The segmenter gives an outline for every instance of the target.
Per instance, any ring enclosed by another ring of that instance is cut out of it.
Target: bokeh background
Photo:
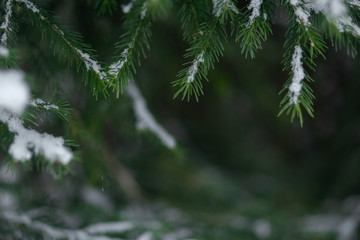
[[[208,76],[209,81],[204,84],[205,95],[198,101],[187,102],[172,98],[176,90],[171,85],[185,61],[183,56],[188,45],[183,39],[176,6],[153,23],[151,49],[141,63],[134,78],[155,118],[177,139],[177,149],[169,150],[150,132],[137,132],[131,100],[126,96],[95,99],[76,70],[54,56],[50,43],[41,37],[41,32],[32,26],[25,13],[18,16],[18,42],[19,66],[27,73],[34,95],[49,101],[60,98],[67,100],[73,109],[69,122],[64,122],[53,116],[40,118],[38,129],[72,139],[79,145],[75,149],[81,161],[71,162],[71,172],[58,179],[40,167],[17,164],[13,173],[7,170],[5,150],[0,153],[0,210],[32,213],[35,219],[59,228],[79,229],[93,223],[115,221],[132,221],[135,227],[113,236],[125,239],[137,239],[143,232],[150,232],[153,239],[215,239],[219,240],[256,239],[333,239],[347,240],[359,239],[360,207],[360,93],[360,58],[348,56],[345,50],[335,51],[330,45],[325,59],[318,59],[316,69],[311,75],[316,82],[310,84],[316,95],[315,118],[306,117],[302,128],[297,121],[291,124],[289,116],[277,117],[281,97],[278,93],[290,73],[282,71],[282,61],[284,37],[287,26],[287,14],[281,9],[277,9],[272,35],[253,59],[246,59],[240,53],[239,45],[229,36],[224,55]],[[42,2],[59,20],[84,36],[85,41],[94,47],[101,61],[108,63],[114,59],[114,43],[121,37],[122,10],[120,6],[111,14],[99,14],[92,1],[48,0]],[[21,224],[15,224],[0,218],[0,239],[48,239],[40,233]]]

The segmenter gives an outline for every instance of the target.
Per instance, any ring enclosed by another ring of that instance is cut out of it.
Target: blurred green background
[[[17,199],[16,209],[27,211],[34,208],[53,209],[38,218],[57,226],[76,228],[100,221],[113,221],[137,216],[134,209],[141,209],[140,219],[158,219],[162,228],[152,231],[155,239],[318,239],[360,239],[357,219],[350,235],[345,234],[341,224],[359,213],[360,202],[356,197],[360,192],[360,93],[360,78],[359,58],[352,59],[342,50],[336,52],[329,46],[325,60],[318,58],[316,72],[310,72],[315,82],[311,84],[315,93],[315,118],[306,117],[302,129],[298,122],[291,123],[288,116],[277,117],[281,97],[277,94],[288,77],[281,64],[287,15],[280,9],[276,12],[273,34],[254,59],[246,59],[241,54],[237,43],[229,37],[224,56],[208,76],[209,82],[204,83],[205,94],[197,103],[171,99],[176,89],[170,86],[185,61],[183,56],[188,45],[183,40],[176,5],[165,15],[153,23],[151,49],[143,60],[134,78],[155,118],[177,139],[178,147],[169,151],[151,132],[137,132],[131,100],[126,96],[95,100],[74,67],[70,69],[54,55],[49,42],[41,38],[41,32],[31,26],[24,13],[18,25],[19,66],[27,73],[34,95],[50,101],[59,98],[67,99],[73,109],[70,121],[65,123],[55,117],[39,119],[39,130],[74,139],[79,146],[76,150],[82,161],[71,163],[72,173],[56,180],[49,174],[34,167],[27,168],[17,163],[16,171],[17,181],[0,181],[0,190],[9,192]],[[109,63],[114,55],[114,44],[122,34],[120,26],[123,19],[120,5],[112,14],[99,15],[92,1],[44,1],[46,9],[84,36],[85,41],[94,47],[101,61]],[[19,239],[13,234],[20,229],[30,239],[41,239],[40,234],[0,220],[0,239]],[[78,217],[77,224],[68,224],[50,213],[58,209]],[[317,224],[306,220],[308,216],[317,216],[329,230],[306,230],[307,223],[316,229]],[[108,200],[107,204],[93,204],[86,194],[87,190],[96,192]],[[165,238],[170,233],[180,229],[184,236]],[[120,235],[130,238],[143,230],[135,230]],[[339,217],[335,224],[328,220],[330,215]],[[164,211],[175,208],[177,213],[165,215]],[[150,217],[143,215],[144,211],[151,211]],[[0,155],[0,159],[6,159],[4,150]],[[170,218],[174,214],[180,217],[174,220]],[[5,160],[0,162],[4,166]]]

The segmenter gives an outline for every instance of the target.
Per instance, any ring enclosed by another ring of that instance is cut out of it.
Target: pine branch
[[[268,37],[272,32],[270,22],[273,10],[275,6],[273,1],[252,0],[248,7],[248,11],[244,17],[239,16],[237,23],[237,30],[236,41],[240,41],[241,54],[245,54],[246,59],[249,56],[254,59],[256,51],[262,48],[262,42],[266,41]]]
[[[75,56],[76,61],[78,64],[78,68],[85,80],[85,84],[89,83],[93,94],[97,97],[101,92],[106,98],[107,94],[106,88],[107,74],[102,69],[101,65],[93,58],[92,50],[89,45],[83,43],[82,38],[79,34],[70,31],[56,23],[47,13],[37,7],[35,4],[28,0],[14,0],[20,7],[24,7],[29,15],[35,26],[37,26],[43,34],[43,36],[47,38],[54,48],[54,50],[64,58],[70,64],[73,57]]]
[[[183,100],[185,97],[189,101],[193,94],[198,102],[198,97],[203,94],[201,78],[205,78],[210,68],[214,68],[214,62],[219,61],[219,57],[222,55],[224,50],[223,43],[227,41],[225,28],[223,23],[227,22],[226,16],[230,16],[233,12],[233,9],[228,7],[221,8],[221,12],[220,14],[216,8],[212,15],[208,15],[207,20],[202,23],[199,27],[199,34],[191,42],[191,46],[187,51],[184,58],[193,58],[193,62],[188,62],[189,66],[180,71],[178,75],[179,79],[173,82],[173,86],[178,87],[178,90],[173,97],[175,98],[181,94]],[[213,5],[216,7],[219,5]]]
[[[311,88],[309,87],[308,82],[314,81],[312,79],[304,67],[308,68],[311,70],[315,70],[313,66],[315,65],[314,59],[319,55],[325,58],[324,54],[326,47],[324,40],[312,25],[301,21],[298,21],[299,19],[295,12],[290,16],[292,22],[285,36],[286,40],[284,45],[285,51],[283,63],[284,65],[284,70],[291,70],[292,72],[288,81],[284,84],[283,88],[280,92],[280,94],[284,92],[288,89],[289,90],[280,103],[281,109],[278,116],[285,112],[291,115],[291,121],[294,121],[295,116],[299,117],[301,125],[303,124],[303,117],[300,105],[307,111],[309,115],[313,117],[313,101],[315,97]]]
[[[150,47],[149,43],[151,39],[151,32],[150,28],[153,18],[160,14],[168,8],[169,4],[169,0],[139,0],[135,1],[132,1],[126,10],[129,11],[125,18],[124,24],[123,25],[124,33],[121,40],[116,44],[116,48],[120,50],[119,60],[109,66],[109,73],[111,76],[112,80],[110,84],[116,92],[116,96],[119,97],[120,92],[124,91],[127,85],[128,81],[136,71],[135,63],[136,64],[140,65],[140,56],[146,57],[145,53]]]
[[[2,29],[3,33],[1,36],[0,45],[3,45],[0,47],[7,47],[9,36],[10,35],[12,30],[11,25],[11,19],[13,11],[12,6],[12,1],[14,0],[7,0],[5,3],[5,9],[4,22],[1,24],[0,29]],[[3,55],[5,54],[0,54]]]

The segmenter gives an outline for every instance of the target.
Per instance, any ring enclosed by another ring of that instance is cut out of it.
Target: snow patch
[[[163,144],[170,149],[172,149],[176,146],[176,142],[174,138],[157,122],[148,109],[146,105],[146,102],[135,84],[130,80],[126,91],[133,101],[133,107],[137,120],[137,128],[141,130],[147,129],[152,132],[157,136],[158,136]]]
[[[8,71],[0,71],[0,109],[5,109],[13,113],[17,114],[21,114],[27,106],[30,96],[30,90],[26,82],[25,82],[23,73],[19,71],[15,70],[10,70]]]
[[[249,23],[248,21],[247,28],[248,28],[252,25],[255,19],[260,16],[260,11],[261,5],[263,1],[261,0],[251,0],[250,5],[248,7],[249,10],[252,10],[252,12],[249,18]]]
[[[188,72],[187,83],[190,83],[194,81],[195,79],[195,75],[197,74],[198,70],[198,66],[199,64],[204,62],[204,51],[203,51],[199,54],[198,54],[193,62],[192,66],[190,67]]]
[[[290,102],[293,104],[297,104],[299,101],[299,97],[301,92],[302,86],[302,82],[305,77],[304,69],[303,68],[301,58],[302,60],[302,50],[300,46],[296,44],[294,52],[292,56],[292,60],[291,64],[293,73],[292,83],[290,84],[289,89]]]

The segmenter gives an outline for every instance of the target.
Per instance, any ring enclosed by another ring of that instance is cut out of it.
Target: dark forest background
[[[360,59],[348,56],[345,50],[336,51],[329,45],[325,60],[318,58],[316,71],[310,73],[315,82],[311,84],[316,95],[315,118],[306,117],[302,128],[297,120],[292,124],[288,116],[277,117],[281,97],[278,93],[288,76],[288,72],[282,72],[282,61],[284,37],[287,26],[287,15],[281,8],[277,10],[272,35],[253,59],[245,59],[237,43],[231,37],[225,47],[225,54],[208,76],[209,82],[204,83],[205,95],[198,101],[187,102],[172,98],[176,90],[171,85],[185,61],[183,55],[188,45],[184,42],[176,5],[153,24],[151,47],[134,77],[146,100],[149,108],[158,121],[177,139],[178,147],[169,151],[151,132],[137,132],[131,101],[126,95],[96,100],[84,84],[75,67],[69,68],[54,55],[49,42],[41,38],[41,32],[33,27],[24,13],[19,21],[18,42],[21,69],[30,75],[30,83],[34,94],[50,101],[59,97],[67,100],[73,109],[69,122],[64,123],[55,117],[40,119],[40,130],[67,137],[75,140],[80,161],[70,163],[72,172],[58,179],[39,167],[17,164],[11,182],[8,178],[5,150],[0,153],[1,174],[0,195],[11,194],[15,200],[4,208],[11,207],[23,212],[46,207],[46,212],[38,218],[57,227],[80,228],[92,223],[137,218],[160,221],[161,229],[141,229],[123,233],[120,237],[133,240],[143,231],[151,231],[156,239],[338,239],[346,240],[358,239],[360,176]],[[123,15],[120,4],[112,14],[100,14],[91,1],[49,1],[43,2],[46,9],[52,11],[54,16],[84,36],[85,41],[94,47],[101,61],[110,62],[114,53],[114,43],[120,38]],[[13,235],[19,230],[31,239],[42,239],[41,235],[23,227],[0,220],[0,239],[22,239]],[[58,210],[77,217],[73,223],[59,220]],[[350,235],[346,235],[341,227],[350,218],[354,226]],[[104,200],[99,203],[92,201],[92,193]],[[171,232],[176,233],[172,238],[164,238]]]

